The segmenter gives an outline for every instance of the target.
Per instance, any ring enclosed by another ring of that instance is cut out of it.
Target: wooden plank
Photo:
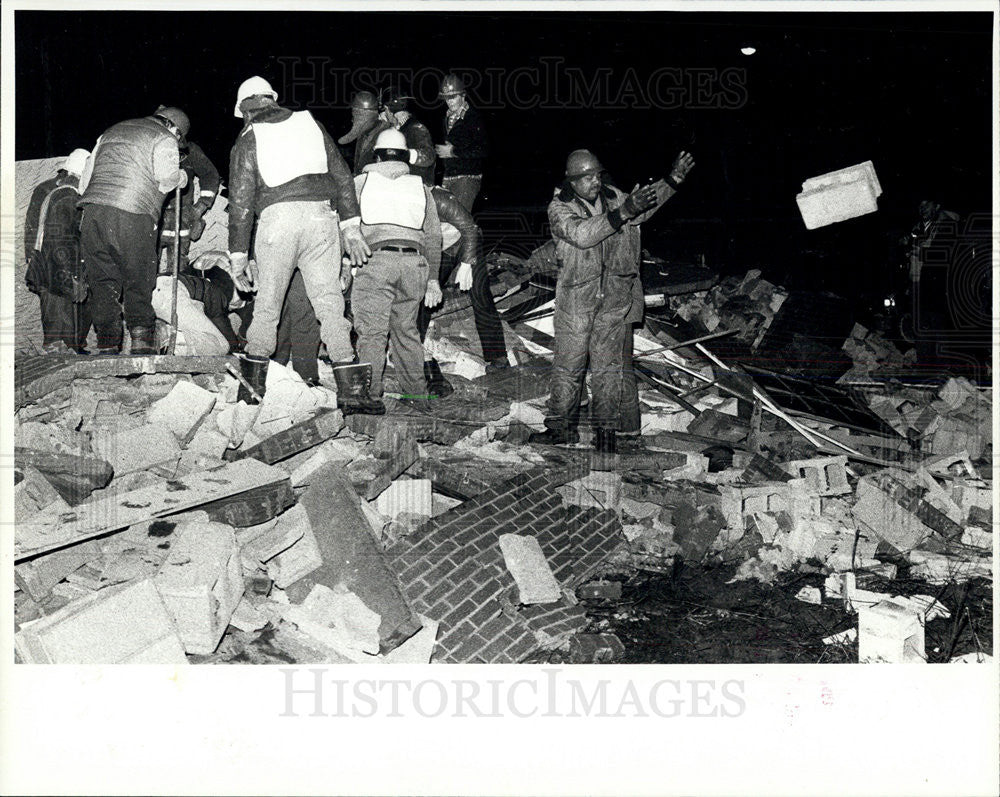
[[[15,561],[20,561],[44,552],[74,544],[157,517],[169,515],[252,490],[288,482],[288,473],[251,458],[198,472],[167,482],[165,491],[161,485],[154,485],[80,505],[71,512],[41,512],[30,523],[19,524],[15,531]]]
[[[336,435],[344,426],[343,415],[333,408],[322,408],[314,416],[268,438],[259,443],[244,450],[226,452],[225,459],[230,462],[245,458],[253,458],[268,464],[274,464],[315,446]]]

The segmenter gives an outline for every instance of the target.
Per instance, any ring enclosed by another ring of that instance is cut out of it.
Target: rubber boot
[[[136,355],[154,355],[158,353],[155,347],[155,331],[154,327],[137,326],[129,329],[131,340],[131,354]]]
[[[615,442],[616,452],[622,454],[644,454],[646,450],[642,436],[638,433],[625,433],[617,432]]]
[[[424,362],[423,370],[427,386],[428,394],[440,398],[445,398],[453,393],[454,389],[442,374],[439,364],[434,358]]]
[[[616,431],[611,429],[595,428],[593,432],[592,444],[594,449],[594,455],[592,465],[592,469],[603,471],[613,470],[616,462]]]
[[[567,445],[579,442],[579,433],[575,428],[567,427],[557,428],[547,427],[545,432],[537,432],[529,435],[528,444],[558,445]]]
[[[265,395],[267,373],[270,360],[266,357],[245,354],[239,357],[241,374],[261,398]],[[260,399],[253,396],[246,386],[241,383],[237,396],[237,401],[242,401],[250,405],[260,404]]]
[[[338,399],[338,406],[345,415],[355,413],[373,415],[383,415],[386,411],[384,403],[379,399],[372,398],[369,393],[372,373],[372,364],[338,363],[333,366],[333,372],[336,383]]]

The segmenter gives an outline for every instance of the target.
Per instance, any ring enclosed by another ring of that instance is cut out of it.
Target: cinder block
[[[586,476],[559,487],[557,491],[566,503],[581,507],[593,507],[599,509],[607,509],[617,513],[621,513],[623,492],[621,474],[613,471],[593,471]]]
[[[395,518],[403,512],[430,518],[433,512],[432,493],[432,484],[430,479],[396,479],[376,498],[375,507],[379,513],[391,518]]]
[[[937,531],[947,538],[960,537],[963,529],[921,498],[919,491],[909,488],[890,474],[882,472],[864,477],[858,482],[857,499],[853,511],[854,516],[875,532],[880,538],[902,553],[911,551]]]
[[[217,402],[217,395],[189,381],[178,380],[167,395],[152,404],[147,414],[148,420],[152,423],[163,425],[170,429],[182,445],[189,441],[203,421],[211,412]]]
[[[118,432],[106,431],[95,433],[92,443],[94,450],[103,459],[110,463],[116,477],[138,471],[144,471],[154,466],[176,464],[180,456],[180,449],[175,436],[169,428],[160,424],[149,423],[139,427]]]
[[[169,556],[154,580],[157,589],[171,614],[186,653],[207,655],[214,652],[244,592],[239,553],[233,529],[224,523],[185,523],[177,527]]]
[[[831,496],[849,494],[851,490],[846,474],[847,456],[831,456],[829,457],[818,457],[806,460],[796,460],[786,463],[784,467],[793,478],[805,478],[811,493],[820,496]]]
[[[718,489],[722,498],[720,507],[730,529],[744,530],[744,516],[759,513],[773,513],[790,509],[786,490],[783,485],[775,483],[757,485],[720,485]]]
[[[74,602],[53,614],[23,626],[15,638],[15,647],[23,662],[81,665],[94,664],[186,664],[187,660],[173,623],[152,581],[147,579],[118,587],[109,587]]]
[[[859,663],[926,663],[924,628],[919,615],[890,601],[883,601],[872,606],[860,606],[859,611]]]
[[[923,462],[922,467],[932,474],[970,479],[979,479],[980,475],[972,463],[966,450],[953,454],[946,454],[933,457]]]
[[[877,211],[877,197],[881,195],[882,191],[871,160],[859,164],[805,180],[802,185],[802,192],[796,196],[796,201],[807,229],[814,229]]]
[[[500,534],[499,543],[506,567],[516,582],[519,592],[519,602],[523,604],[552,603],[558,602],[562,596],[561,589],[552,572],[536,538],[528,535]]]

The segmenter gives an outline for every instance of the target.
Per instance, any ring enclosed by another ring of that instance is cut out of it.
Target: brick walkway
[[[534,534],[557,580],[564,589],[570,589],[594,571],[622,540],[620,521],[612,511],[565,506],[556,488],[587,473],[586,466],[546,471],[534,470],[497,485],[423,525],[415,534],[397,543],[386,552],[390,564],[398,573],[405,593],[417,611],[441,622],[434,661],[513,663],[521,660],[538,645],[543,636],[559,637],[581,629],[587,623],[582,609],[567,602],[514,609],[516,586],[505,566],[498,540],[503,533]]]

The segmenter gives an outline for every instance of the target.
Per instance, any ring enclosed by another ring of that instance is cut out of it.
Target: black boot
[[[626,454],[643,454],[646,450],[642,436],[638,433],[622,433],[618,432],[616,436],[615,444],[617,453]]]
[[[609,429],[595,428],[593,432],[592,445],[594,449],[594,455],[592,465],[592,469],[600,471],[614,470],[616,459],[616,435],[615,430]]]
[[[545,432],[533,433],[528,437],[528,443],[533,444],[556,445],[567,445],[579,442],[579,433],[575,428],[567,427],[557,428],[547,427]]]
[[[137,326],[129,328],[129,332],[131,337],[131,354],[136,355],[154,355],[158,353],[155,346],[155,331],[154,327]]]
[[[453,393],[454,389],[442,374],[439,364],[434,358],[424,362],[423,370],[427,386],[428,394],[441,398],[445,398]]]
[[[270,358],[244,354],[239,357],[241,374],[260,398],[255,398],[244,384],[240,383],[237,399],[251,405],[260,404],[260,399],[264,396],[266,388],[266,377]]]
[[[356,413],[372,415],[383,415],[386,411],[385,405],[381,400],[372,398],[369,393],[372,373],[372,364],[338,363],[333,366],[333,372],[337,387],[338,405],[345,415]]]

